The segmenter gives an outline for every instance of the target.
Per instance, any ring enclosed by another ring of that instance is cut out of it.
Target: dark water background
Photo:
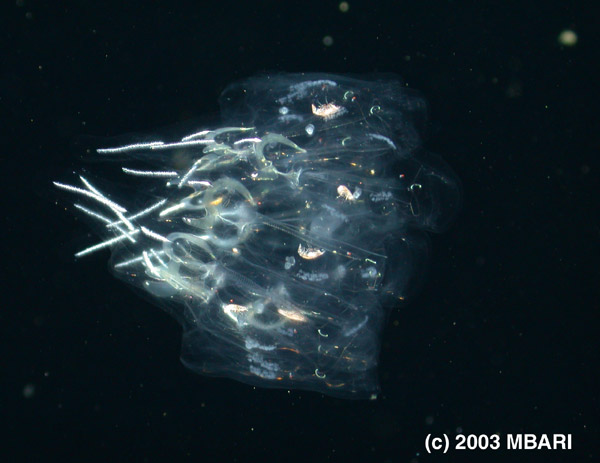
[[[2,461],[301,461],[305,462],[530,461],[599,461],[598,310],[599,208],[598,23],[581,1],[350,2],[347,13],[334,1],[281,2],[107,1],[52,2],[11,0],[2,7],[0,84],[2,203],[0,214],[2,297],[0,312],[0,450]],[[106,268],[107,253],[75,263],[71,254],[91,241],[88,228],[55,204],[49,181],[61,177],[79,161],[70,146],[78,135],[111,136],[129,132],[160,133],[161,126],[218,113],[217,96],[232,81],[264,71],[395,72],[429,101],[426,148],[443,155],[463,182],[464,202],[456,223],[445,234],[432,237],[431,269],[421,293],[405,306],[394,308],[384,334],[381,361],[382,396],[375,402],[335,400],[315,393],[254,388],[230,380],[203,378],[188,371],[178,362],[180,329],[172,319],[112,278]],[[459,433],[573,433],[573,452],[452,452],[444,457],[424,455],[426,434]],[[566,28],[578,33],[575,46],[562,46],[557,39]]]

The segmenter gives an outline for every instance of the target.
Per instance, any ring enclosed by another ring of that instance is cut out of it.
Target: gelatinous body
[[[176,140],[154,140],[98,149],[97,157],[126,160],[125,166],[118,165],[127,186],[137,181],[138,194],[117,203],[113,198],[119,191],[102,191],[84,175],[79,186],[55,182],[57,187],[79,195],[86,203],[75,206],[98,223],[103,241],[77,254],[82,256],[103,248],[112,248],[111,267],[117,276],[147,292],[183,325],[182,361],[188,368],[203,374],[229,377],[258,386],[307,389],[345,398],[373,398],[378,391],[377,368],[381,332],[388,308],[408,293],[428,251],[422,230],[441,231],[455,212],[459,198],[456,180],[442,163],[422,156],[417,124],[424,112],[423,100],[394,80],[359,80],[337,75],[284,74],[256,77],[229,86],[221,97],[223,126],[190,133]]]

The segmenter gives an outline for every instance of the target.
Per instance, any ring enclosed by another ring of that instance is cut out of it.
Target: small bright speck
[[[324,45],[329,47],[330,46],[333,44],[333,39],[332,37],[328,35],[323,38],[323,43]]]
[[[23,389],[23,397],[27,399],[32,398],[35,394],[35,385],[31,384],[26,384]]]
[[[571,47],[572,46],[576,45],[578,41],[578,37],[576,33],[572,30],[567,29],[561,32],[558,37],[558,41],[560,45],[567,46]]]
[[[349,9],[349,3],[344,1],[339,4],[339,10],[344,13],[346,13]]]

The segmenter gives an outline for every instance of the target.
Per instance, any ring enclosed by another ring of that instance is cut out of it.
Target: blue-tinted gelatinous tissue
[[[202,374],[228,377],[259,386],[306,389],[346,398],[369,398],[378,394],[377,367],[381,332],[388,308],[412,291],[428,250],[422,230],[440,231],[450,222],[459,201],[457,181],[443,162],[420,151],[419,125],[424,121],[424,101],[393,78],[362,80],[336,75],[314,74],[282,74],[254,77],[228,86],[220,98],[223,123],[173,139],[134,140],[121,146],[101,147],[94,156],[122,163],[110,163],[119,179],[109,190],[82,174],[78,187],[56,182],[58,187],[82,197],[76,208],[95,221],[103,241],[81,252],[79,257],[109,246],[112,250],[111,267],[118,277],[143,290],[183,325],[182,362],[189,368]],[[134,184],[137,193],[124,195]]]

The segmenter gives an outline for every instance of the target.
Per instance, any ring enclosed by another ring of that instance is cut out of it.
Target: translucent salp
[[[183,325],[182,362],[197,373],[228,377],[259,386],[313,390],[338,397],[369,398],[378,394],[377,367],[382,327],[391,303],[405,298],[416,284],[413,277],[426,260],[428,247],[423,231],[440,231],[453,219],[460,197],[456,179],[442,161],[422,152],[418,127],[423,122],[425,106],[421,98],[392,78],[363,80],[343,76],[319,74],[280,74],[255,77],[228,86],[220,98],[223,121],[221,127],[199,130],[174,140],[156,139],[97,149],[97,155],[107,160],[125,160],[125,165],[109,164],[123,175],[107,192],[83,174],[80,187],[56,182],[57,187],[82,197],[76,207],[95,222],[103,241],[77,254],[83,256],[104,248],[112,248],[111,267],[118,277],[143,290]]]

